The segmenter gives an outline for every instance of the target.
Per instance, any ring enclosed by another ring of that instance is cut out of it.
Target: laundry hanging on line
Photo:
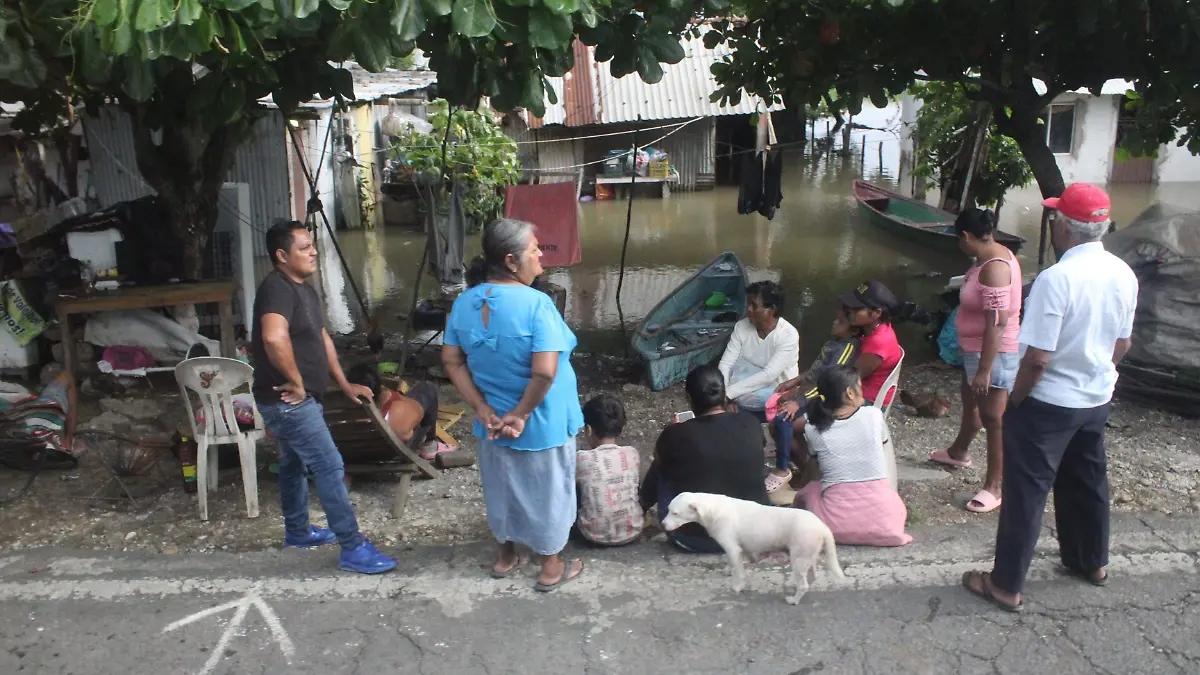
[[[781,180],[783,152],[768,150],[764,152],[746,153],[739,188],[738,212],[743,215],[758,213],[771,221],[782,202]]]
[[[579,234],[578,199],[578,188],[575,181],[543,184],[510,186],[506,189],[504,217],[530,222],[536,227],[536,236],[543,255],[541,262],[544,267],[565,267],[581,262],[581,248]]]

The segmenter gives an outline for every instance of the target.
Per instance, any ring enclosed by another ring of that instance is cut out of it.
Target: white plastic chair
[[[885,421],[893,406],[898,393],[898,385],[905,353],[901,348],[901,356],[897,363],[881,387],[879,392],[873,405],[882,409]]]
[[[881,408],[885,426],[887,423],[888,414],[898,398],[898,385],[905,352],[901,348],[901,357],[883,384],[874,403],[874,407]],[[894,438],[886,446],[887,457],[888,479],[892,489],[897,489],[897,466],[895,457]]]
[[[233,443],[238,445],[248,516],[255,519],[259,514],[257,490],[256,442],[266,437],[265,426],[256,405],[252,402],[254,430],[241,431],[235,418],[233,392],[244,386],[251,390],[253,379],[253,367],[235,359],[216,357],[199,357],[185,360],[176,366],[175,371],[197,447],[197,478],[201,521],[208,521],[208,493],[217,491],[218,453],[209,451],[211,446]],[[189,390],[199,398],[204,414],[204,428],[198,428]]]

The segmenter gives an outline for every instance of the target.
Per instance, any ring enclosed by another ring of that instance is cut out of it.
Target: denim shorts
[[[1017,353],[998,353],[993,363],[991,374],[990,387],[996,389],[1003,389],[1011,392],[1014,386],[1019,364],[1019,357]],[[963,352],[963,357],[965,374],[968,383],[974,379],[978,372],[981,356],[979,352]]]

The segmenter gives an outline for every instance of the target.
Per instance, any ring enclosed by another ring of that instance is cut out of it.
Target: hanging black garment
[[[762,200],[764,172],[763,172],[762,153],[746,153],[741,172],[738,203],[738,213],[744,215],[753,213],[759,210]]]
[[[771,221],[782,201],[781,181],[783,153],[777,152],[768,152],[762,182],[762,193],[757,212]]]

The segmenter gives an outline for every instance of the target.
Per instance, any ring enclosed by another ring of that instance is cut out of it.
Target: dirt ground
[[[269,469],[274,447],[260,444],[259,498],[262,512],[258,519],[247,519],[239,469],[222,470],[219,493],[210,498],[210,522],[200,522],[195,496],[183,493],[177,464],[168,454],[160,463],[167,480],[154,476],[132,479],[130,488],[141,496],[135,504],[118,497],[113,484],[99,494],[106,500],[87,499],[104,486],[108,475],[98,456],[85,454],[78,469],[43,472],[26,498],[0,509],[0,550],[9,551],[47,545],[89,549],[157,551],[168,554],[190,551],[245,551],[278,547],[283,536],[277,490]],[[1108,434],[1112,497],[1115,510],[1151,513],[1200,512],[1200,423],[1118,401]],[[913,392],[939,391],[955,401],[949,416],[937,420],[918,417],[900,405],[889,416],[901,471],[900,491],[909,509],[910,524],[949,526],[978,518],[995,519],[995,513],[983,516],[967,513],[962,506],[981,485],[982,438],[974,446],[978,468],[949,472],[926,462],[930,450],[946,447],[957,433],[959,372],[930,364],[905,370],[902,387]],[[403,520],[390,519],[391,482],[359,480],[350,489],[362,530],[375,541],[388,546],[454,543],[488,539],[479,475],[475,467],[446,470],[438,480],[416,480]],[[637,366],[613,357],[581,355],[575,359],[583,400],[604,390],[617,394],[626,404],[628,420],[624,441],[640,449],[647,463],[655,440],[671,414],[688,408],[681,387],[653,393],[641,383]],[[171,380],[156,380],[152,390],[142,382],[120,397],[84,397],[79,427],[113,429],[137,435],[170,431],[183,419],[183,407]],[[6,493],[28,475],[0,468],[0,492]],[[468,448],[473,448],[468,415],[450,430]],[[442,401],[457,401],[451,386],[441,382]],[[314,497],[312,504],[314,522],[325,520]]]

